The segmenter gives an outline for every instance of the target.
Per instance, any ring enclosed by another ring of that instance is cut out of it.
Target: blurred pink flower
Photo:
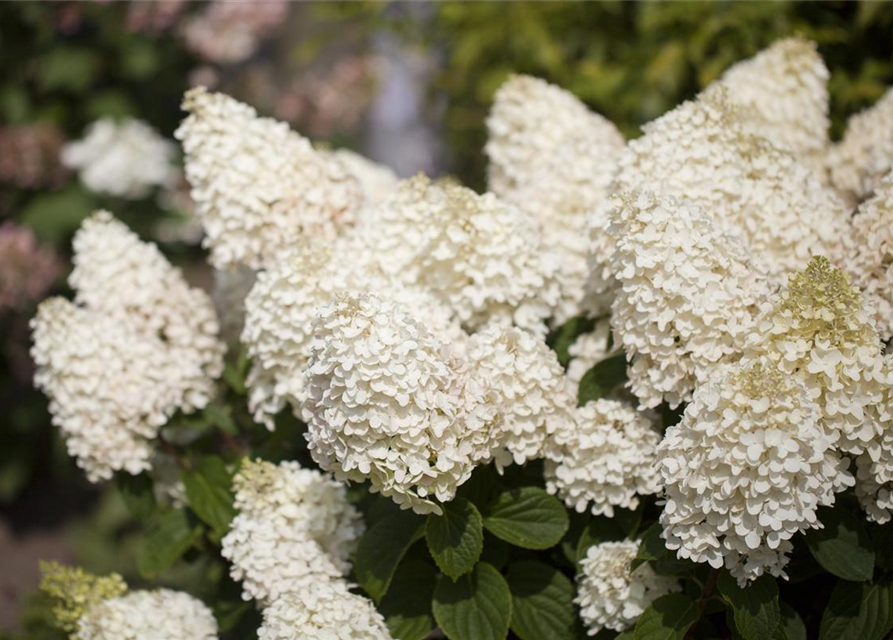
[[[126,19],[127,29],[132,32],[142,32],[161,33],[172,27],[188,4],[186,0],[132,0],[129,4]]]
[[[62,265],[58,257],[51,250],[40,246],[31,230],[8,221],[0,225],[0,313],[8,310],[21,311],[40,299],[52,285],[62,271]]]
[[[188,48],[207,60],[216,63],[230,64],[244,61],[256,51],[263,37],[268,35],[285,20],[288,9],[288,2],[284,0],[213,0],[202,12],[189,18],[186,22],[183,31],[183,35]]]
[[[61,148],[65,142],[65,138],[58,128],[51,124],[39,123],[16,126],[0,127],[0,182],[9,182],[21,188],[36,188],[57,185],[64,181],[68,171],[61,164],[59,155]]]

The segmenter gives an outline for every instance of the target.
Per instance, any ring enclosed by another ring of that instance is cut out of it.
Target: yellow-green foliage
[[[112,574],[102,577],[91,574],[77,567],[67,567],[54,562],[40,562],[40,569],[43,576],[39,588],[54,601],[53,613],[58,627],[73,637],[77,634],[79,618],[91,607],[104,600],[121,595],[127,591],[127,586],[119,574]]]

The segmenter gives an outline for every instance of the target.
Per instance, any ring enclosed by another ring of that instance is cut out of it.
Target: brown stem
[[[186,470],[190,468],[190,466],[184,458],[180,454],[173,445],[161,438],[159,438],[160,443],[165,452],[172,456],[181,469]]]
[[[232,451],[242,457],[246,455],[247,451],[243,444],[238,441],[231,435],[222,430],[218,430],[227,447]]]

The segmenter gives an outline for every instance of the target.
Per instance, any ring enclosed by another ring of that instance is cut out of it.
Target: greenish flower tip
[[[105,600],[122,595],[127,591],[127,586],[122,577],[115,573],[103,577],[89,573],[78,567],[67,567],[55,562],[40,561],[40,568],[42,578],[39,589],[54,600],[53,613],[57,627],[74,638],[79,630],[78,622],[83,614],[93,606]]]

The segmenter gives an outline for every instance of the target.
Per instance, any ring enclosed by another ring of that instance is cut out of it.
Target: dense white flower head
[[[614,125],[598,114],[591,112],[571,93],[537,78],[518,74],[500,86],[487,122],[489,137],[485,150],[489,158],[489,187],[499,197],[536,216],[541,224],[547,245],[558,249],[560,256],[562,302],[555,315],[555,322],[560,323],[579,313],[588,271],[586,258],[589,250],[586,234],[588,217],[608,195],[625,141]]]
[[[365,528],[358,512],[347,500],[346,487],[319,471],[301,468],[297,462],[283,462],[277,465],[269,462],[245,460],[234,480],[236,516],[222,542],[222,555],[230,561],[232,578],[243,583],[243,598],[256,600],[266,604],[309,583],[343,576],[350,571],[350,559]]]
[[[658,449],[658,462],[667,500],[660,518],[667,548],[676,551],[679,557],[708,563],[715,568],[726,566],[741,586],[765,573],[784,578],[792,537],[800,531],[822,527],[815,514],[819,507],[834,504],[834,491],[853,482],[833,448],[834,441],[821,426],[821,411],[801,377],[785,374],[768,358],[747,363],[738,363],[720,368],[707,382],[699,386],[680,423],[668,429]]]
[[[893,169],[893,88],[890,88],[876,104],[849,119],[843,139],[831,148],[827,157],[828,168],[833,185],[853,201],[864,199],[872,193],[881,179]]]
[[[389,199],[363,216],[357,234],[368,246],[387,276],[428,289],[470,330],[494,319],[501,319],[526,329],[546,333],[546,322],[560,302],[558,256],[545,245],[535,218],[499,200],[491,193],[480,195],[457,184],[431,181],[422,174],[401,183]]]
[[[609,353],[609,345],[611,333],[610,320],[606,318],[597,320],[592,331],[579,335],[569,347],[568,352],[571,357],[566,374],[568,379],[577,387],[585,374],[596,364],[607,357]]]
[[[258,632],[258,640],[370,640],[391,640],[391,636],[383,618],[376,610],[370,600],[350,592],[346,583],[340,580],[320,580],[308,584],[298,592],[285,595],[275,601],[263,611],[263,623]]]
[[[49,396],[53,422],[62,429],[69,452],[93,482],[110,478],[114,470],[137,474],[151,467],[152,439],[176,411],[190,412],[205,407],[214,393],[214,380],[222,371],[223,346],[217,338],[217,322],[211,302],[202,291],[188,287],[179,271],[169,265],[154,245],[145,244],[109,214],[102,211],[85,221],[74,242],[74,268],[69,282],[76,291],[76,305],[59,297],[42,302],[32,323],[34,346],[31,354],[37,366],[34,384]]]
[[[543,448],[549,436],[559,429],[568,428],[573,422],[572,412],[576,399],[573,386],[568,381],[554,351],[549,348],[542,338],[522,329],[492,324],[472,336],[469,349],[469,357],[474,363],[474,375],[480,384],[489,386],[491,402],[498,407],[499,422],[498,427],[499,451],[493,451],[499,469],[511,463],[519,464],[543,456]]]
[[[61,153],[61,158],[64,165],[77,171],[82,182],[93,192],[131,199],[146,197],[152,188],[166,186],[177,177],[177,171],[173,164],[177,149],[172,142],[164,139],[146,123],[135,119],[127,119],[118,123],[109,117],[93,122],[88,128],[84,139],[66,144]]]
[[[753,327],[747,339],[745,358],[755,358],[765,355],[786,375],[799,375],[821,410],[820,423],[828,437],[842,450],[858,455],[882,430],[875,409],[882,400],[884,389],[883,345],[871,321],[871,310],[865,306],[858,288],[852,285],[847,275],[833,266],[826,258],[816,257],[806,269],[792,276],[786,289],[779,294],[773,304]]]
[[[449,346],[401,306],[371,294],[341,295],[334,302],[320,309],[312,325],[312,353],[305,381],[308,399],[303,405],[310,451],[317,463],[341,480],[370,481],[372,491],[388,496],[404,508],[411,508],[420,513],[441,512],[434,499],[443,502],[452,500],[459,485],[468,479],[477,461],[487,456],[491,415],[478,413],[488,398],[473,376],[467,375],[467,363],[450,352]]]
[[[397,187],[399,179],[391,168],[373,161],[359,154],[347,149],[338,149],[331,152],[320,152],[324,155],[330,155],[342,164],[348,173],[354,177],[359,183],[363,194],[363,206],[373,206],[385,201]]]
[[[746,249],[762,263],[776,282],[782,282],[787,274],[805,267],[812,255],[834,253],[846,239],[848,214],[845,204],[830,187],[823,186],[813,172],[787,151],[778,148],[765,139],[749,132],[742,114],[745,110],[730,104],[726,89],[721,85],[704,91],[696,100],[686,102],[644,127],[645,135],[630,142],[622,159],[617,181],[618,189],[655,190],[686,199],[704,208],[713,218],[737,232]]]
[[[656,494],[661,488],[654,462],[660,436],[646,417],[630,405],[616,400],[598,399],[576,409],[573,421],[556,430],[547,448],[545,471],[546,487],[549,492],[558,495],[568,507],[582,513],[588,510],[595,515],[614,516],[614,508],[635,509],[639,503],[638,496]]]
[[[856,458],[856,494],[870,520],[883,524],[893,519],[893,353],[886,357],[886,380],[883,399],[874,409],[877,413],[877,418],[881,428],[879,434],[865,447],[865,451]]]
[[[280,255],[304,236],[319,239],[332,239],[346,226],[352,223],[363,198],[359,184],[340,163],[315,151],[309,141],[290,129],[287,124],[258,116],[253,108],[222,94],[211,93],[200,87],[187,91],[182,108],[190,113],[175,134],[183,143],[186,175],[191,185],[197,215],[204,226],[212,264],[220,269],[243,265],[256,269],[273,264]]]
[[[89,608],[79,620],[79,629],[76,640],[199,640],[216,640],[218,631],[216,619],[210,609],[202,602],[186,593],[167,589],[159,589],[148,591],[135,591],[105,600]]]
[[[886,341],[893,337],[893,174],[890,174],[878,187],[873,197],[861,204],[857,213],[852,220],[852,238],[850,255],[846,261],[846,265],[855,282],[861,289],[866,301],[874,308],[874,320],[881,338]]]
[[[616,195],[611,232],[618,238],[612,267],[619,283],[611,319],[615,339],[625,350],[630,361],[629,374],[631,389],[645,408],[653,408],[665,400],[674,407],[690,399],[692,391],[720,361],[739,352],[759,301],[767,294],[761,269],[749,259],[738,238],[728,233],[700,207],[688,201],[642,192]]]
[[[682,589],[679,582],[674,578],[657,575],[647,562],[631,571],[631,563],[637,554],[639,543],[631,540],[614,542],[603,542],[590,547],[585,558],[580,562],[580,572],[577,578],[577,595],[574,602],[580,606],[580,614],[590,636],[597,635],[603,628],[621,632],[634,626],[638,618],[653,601],[662,596]]]
[[[796,36],[779,40],[752,58],[735,64],[724,73],[719,83],[727,89],[730,102],[739,106],[742,122],[748,130],[790,151],[801,161],[811,167],[820,167],[829,141],[829,96],[827,86],[830,74],[814,42]]]

